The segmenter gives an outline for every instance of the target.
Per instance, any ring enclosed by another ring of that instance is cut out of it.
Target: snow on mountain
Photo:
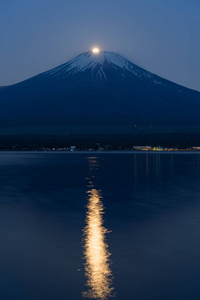
[[[120,72],[122,77],[126,78],[131,75],[136,77],[140,79],[146,79],[150,80],[156,84],[163,84],[157,75],[156,80],[154,74],[143,69],[134,64],[122,56],[116,53],[112,52],[105,51],[101,51],[97,54],[90,51],[81,54],[68,62],[57,67],[42,74],[53,77],[55,79],[63,79],[68,77],[72,75],[75,75],[81,72],[89,71],[93,80],[96,81],[96,80],[107,81],[107,75],[108,69],[112,69]]]

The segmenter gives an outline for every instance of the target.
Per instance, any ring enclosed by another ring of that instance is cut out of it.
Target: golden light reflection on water
[[[89,197],[88,200],[86,216],[86,225],[84,229],[84,248],[85,270],[85,275],[87,279],[86,285],[89,289],[87,291],[82,293],[83,297],[94,299],[108,299],[113,296],[112,279],[112,274],[110,266],[110,259],[109,261],[110,254],[108,250],[108,246],[106,242],[105,236],[108,231],[103,225],[103,220],[104,208],[102,203],[101,198],[100,192],[93,188],[88,192]]]

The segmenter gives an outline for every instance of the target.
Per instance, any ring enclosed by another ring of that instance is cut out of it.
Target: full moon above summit
[[[92,51],[94,54],[98,54],[100,52],[99,48],[96,47],[92,49]]]

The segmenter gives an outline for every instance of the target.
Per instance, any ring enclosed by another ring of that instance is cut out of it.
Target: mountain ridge
[[[83,126],[87,125],[92,126],[128,126],[141,125],[148,126],[155,125],[168,126],[192,124],[200,124],[200,93],[196,91],[177,84],[154,74],[142,68],[131,62],[122,56],[113,52],[102,51],[98,54],[94,54],[90,51],[81,54],[69,61],[50,70],[43,72],[24,81],[0,89],[0,128],[16,127],[25,128],[28,126]]]
[[[177,83],[172,81],[172,80],[161,77],[163,76],[157,75],[151,71],[147,71],[145,68],[140,66],[135,63],[131,62],[127,59],[125,58],[121,55],[117,53],[109,51],[101,51],[97,54],[93,54],[92,51],[88,51],[80,54],[73,59],[72,59],[67,62],[61,64],[46,71],[43,71],[39,73],[21,81],[13,84],[2,86],[0,86],[0,90],[2,88],[6,88],[20,84],[36,77],[43,75],[53,75],[57,71],[62,68],[66,68],[67,66],[72,64],[84,56],[93,57],[93,59],[91,59],[91,62],[98,63],[98,62],[102,65],[101,61],[102,59],[102,53],[105,57],[107,61],[107,59],[106,54],[115,56],[115,62],[111,61],[114,65],[116,62],[116,65],[120,66],[119,61],[117,64],[116,61],[116,57],[117,57],[122,60],[125,61],[124,66],[127,64],[134,66],[140,72],[145,72],[147,78],[154,76],[159,79],[171,83],[189,90],[195,91],[199,94],[199,91],[189,87],[187,87],[182,84]],[[140,77],[139,74],[135,73],[136,76]],[[159,84],[159,81],[154,83]],[[81,64],[77,64],[78,67]],[[133,71],[130,68],[129,71]],[[76,70],[79,71],[84,71],[82,70]]]

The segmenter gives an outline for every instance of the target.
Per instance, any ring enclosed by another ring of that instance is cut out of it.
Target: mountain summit
[[[162,84],[162,80],[159,80],[159,77],[154,75],[154,74],[143,69],[134,64],[122,56],[114,52],[102,51],[98,53],[94,53],[90,51],[81,54],[68,62],[42,74],[45,76],[49,76],[56,80],[66,79],[77,75],[81,72],[84,76],[88,73],[87,79],[91,78],[94,81],[104,81],[113,80],[113,73],[110,75],[111,71],[120,76],[126,79],[130,79],[130,77],[136,77],[141,80],[146,79],[150,80],[155,84]]]
[[[129,61],[122,56],[114,52],[102,51],[98,53],[94,53],[90,51],[81,54],[75,58],[68,62],[62,65],[44,73],[44,75],[48,75],[58,79],[62,79],[67,78],[70,76],[74,76],[80,72],[90,72],[91,78],[95,81],[107,81],[108,79],[106,73],[113,69],[120,73],[124,78],[128,78],[131,74],[141,79],[146,78],[150,79],[153,75],[153,74],[142,69],[138,67],[134,64]],[[129,74],[129,76],[126,75]]]
[[[164,79],[136,65],[117,53],[104,51],[97,53],[90,51],[81,54],[68,62],[48,71],[26,80],[17,84],[0,89],[0,133],[2,128],[13,128],[14,132],[16,128],[20,128],[20,133],[29,132],[26,127],[31,128],[31,132],[35,133],[35,128],[48,128],[48,133],[53,133],[53,129],[57,126],[63,126],[65,134],[74,134],[79,127],[79,133],[86,134],[91,131],[97,133],[93,128],[101,128],[100,132],[106,132],[107,126],[111,126],[113,131],[117,133],[119,128],[123,134],[125,128],[131,128],[135,126],[150,126],[154,125],[158,126],[165,125],[170,126],[192,124],[200,124],[200,93],[184,87]]]

